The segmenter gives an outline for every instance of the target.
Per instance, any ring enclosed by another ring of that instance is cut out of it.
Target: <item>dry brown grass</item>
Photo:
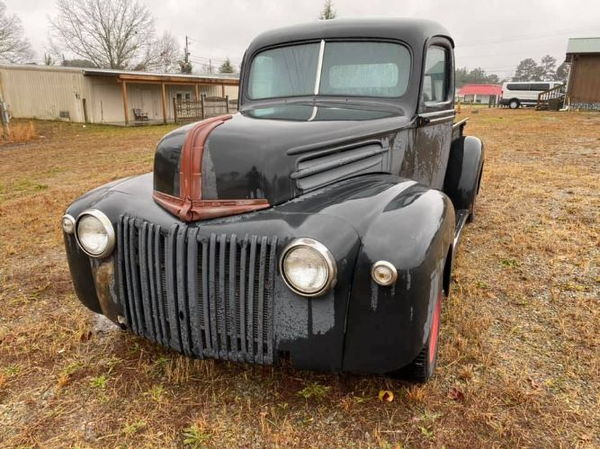
[[[9,127],[8,137],[5,137],[4,143],[8,142],[13,143],[19,143],[28,142],[37,138],[38,134],[35,125],[33,121],[12,121]]]
[[[467,131],[486,139],[487,162],[476,222],[466,229],[454,276],[454,286],[443,316],[441,359],[438,374],[428,385],[407,387],[385,378],[311,373],[285,369],[186,359],[127,333],[104,331],[74,297],[62,249],[59,219],[70,200],[96,185],[127,175],[150,171],[153,145],[168,128],[125,129],[36,122],[43,139],[16,147],[0,147],[0,448],[265,448],[600,448],[600,355],[599,188],[600,114],[494,110],[481,109],[472,119]],[[380,389],[394,392],[393,402],[378,399]]]

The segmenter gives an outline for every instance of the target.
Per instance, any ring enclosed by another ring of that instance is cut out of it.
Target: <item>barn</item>
[[[572,38],[568,40],[566,60],[570,65],[570,71],[567,84],[566,97],[566,103],[570,109],[596,110],[600,110],[600,37],[594,37],[592,38]]]
[[[493,84],[464,84],[458,91],[458,96],[464,103],[476,103],[489,104],[491,98],[496,105],[501,94],[501,86]]]
[[[237,99],[239,81],[237,77],[221,75],[214,76],[136,72],[106,69],[7,64],[0,66],[0,93],[12,116],[16,118],[28,118],[122,125],[145,123],[165,123],[174,121],[177,113],[176,104],[200,102],[201,97]]]

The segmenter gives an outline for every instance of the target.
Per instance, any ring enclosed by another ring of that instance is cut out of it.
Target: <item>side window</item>
[[[422,102],[426,105],[431,105],[442,102],[447,101],[449,97],[449,93],[448,52],[444,47],[433,45],[427,51],[422,93]]]

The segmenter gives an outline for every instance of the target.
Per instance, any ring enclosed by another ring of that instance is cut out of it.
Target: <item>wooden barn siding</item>
[[[600,103],[600,55],[575,55],[571,70],[568,93],[571,103]]]

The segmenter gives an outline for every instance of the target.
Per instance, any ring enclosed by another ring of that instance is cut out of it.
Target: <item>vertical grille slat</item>
[[[226,248],[226,235],[222,234],[217,239],[219,249],[218,256],[218,294],[215,295],[217,304],[217,317],[219,337],[219,357],[226,359],[229,352],[227,341],[227,311],[226,302],[227,300],[225,288],[225,270]]]
[[[187,244],[187,277],[189,316],[191,335],[192,351],[195,356],[203,359],[203,346],[201,337],[202,325],[202,318],[198,301],[199,296],[198,289],[198,243],[197,239],[198,229],[194,227],[189,234]]]
[[[241,249],[240,268],[240,279],[239,286],[240,292],[239,299],[240,303],[239,305],[240,311],[239,315],[240,321],[241,355],[243,360],[246,360],[247,349],[246,330],[246,285],[245,281],[246,277],[247,255],[248,237],[247,234],[242,243]]]
[[[144,331],[143,322],[142,322],[139,285],[137,267],[135,257],[136,259],[136,250],[135,246],[136,242],[135,237],[135,229],[134,219],[129,219],[128,228],[129,240],[128,238],[129,250],[128,265],[129,267],[128,286],[131,286],[133,305],[132,310],[137,333],[143,335]]]
[[[264,364],[264,357],[262,343],[264,340],[263,336],[264,324],[264,294],[265,264],[267,245],[267,237],[262,237],[260,245],[259,267],[258,276],[257,307],[256,306],[257,312],[257,345],[259,345],[257,353],[257,363]]]
[[[164,264],[164,239],[160,231],[160,227],[156,226],[154,233],[154,253],[155,257],[154,262],[154,267],[156,287],[157,314],[160,326],[161,344],[168,345],[170,338],[166,314],[164,301],[160,300],[163,298],[163,290],[166,288],[163,282]]]
[[[249,361],[254,362],[255,332],[255,327],[254,312],[255,308],[254,299],[255,268],[256,250],[257,237],[252,235],[250,242],[250,252],[248,268],[248,283],[247,292],[248,296],[247,300],[248,304],[247,323],[247,336],[248,346],[247,350]]]
[[[176,286],[176,256],[175,258],[176,244],[175,240],[178,228],[178,225],[173,225],[169,231],[167,238],[166,245],[165,269],[166,275],[166,286],[168,319],[170,331],[170,346],[179,351],[182,351],[179,328],[177,309]]]
[[[140,277],[141,295],[143,314],[145,326],[145,335],[149,338],[154,339],[156,332],[153,326],[153,313],[150,295],[148,274],[147,253],[147,244],[148,223],[143,223],[140,231],[138,234],[138,261]]]
[[[219,336],[217,332],[217,324],[216,287],[215,276],[216,278],[216,264],[215,260],[216,246],[216,238],[215,234],[211,234],[209,242],[209,260],[208,264],[209,268],[208,293],[209,301],[208,307],[210,312],[210,319],[211,335],[213,351],[215,357],[219,357],[220,353],[219,349]]]
[[[205,340],[206,346],[208,350],[208,355],[213,356],[214,354],[214,347],[212,343],[212,335],[209,301],[209,291],[208,282],[209,278],[208,273],[208,243],[206,240],[202,240],[202,283],[203,293],[202,297],[204,322]]]
[[[229,312],[228,320],[230,324],[229,333],[228,335],[231,343],[231,352],[234,356],[234,360],[239,360],[240,352],[239,339],[240,341],[239,330],[239,308],[236,302],[236,269],[237,247],[237,237],[234,233],[230,238],[229,251],[229,274],[228,303],[227,307]]]
[[[130,298],[126,291],[126,287],[128,284],[125,271],[126,271],[124,253],[125,255],[124,245],[126,244],[126,240],[124,237],[124,225],[122,220],[120,220],[117,225],[117,240],[118,278],[119,295],[123,300],[123,309],[126,321],[131,327],[131,314],[129,301],[125,300],[125,298]]]
[[[117,274],[118,288],[127,324],[134,332],[186,354],[200,358],[216,358],[264,364],[273,363],[273,298],[277,243],[277,238],[264,236],[208,233],[199,228],[174,224],[168,229],[133,217],[123,216],[118,224]]]
[[[190,336],[191,335],[188,310],[188,303],[186,283],[187,281],[187,270],[185,270],[187,254],[186,229],[183,227],[179,227],[176,237],[176,262],[178,269],[176,270],[177,290],[177,316],[180,332],[180,339],[182,347],[182,351],[187,355],[192,355],[191,349]]]
[[[155,224],[150,224],[147,229],[145,245],[147,249],[147,269],[148,277],[150,302],[152,309],[152,323],[154,331],[154,339],[158,342],[162,342],[162,333],[159,320],[159,303],[156,289],[155,256],[154,248],[155,230]]]
[[[265,339],[267,347],[266,363],[273,363],[273,342],[274,336],[273,331],[274,309],[274,304],[272,300],[268,302],[265,308],[266,312],[266,335]],[[272,299],[274,295],[274,278],[276,270],[277,262],[276,254],[277,250],[277,236],[272,236],[270,247],[269,262],[268,266],[269,270],[268,282],[265,287],[267,297]]]

